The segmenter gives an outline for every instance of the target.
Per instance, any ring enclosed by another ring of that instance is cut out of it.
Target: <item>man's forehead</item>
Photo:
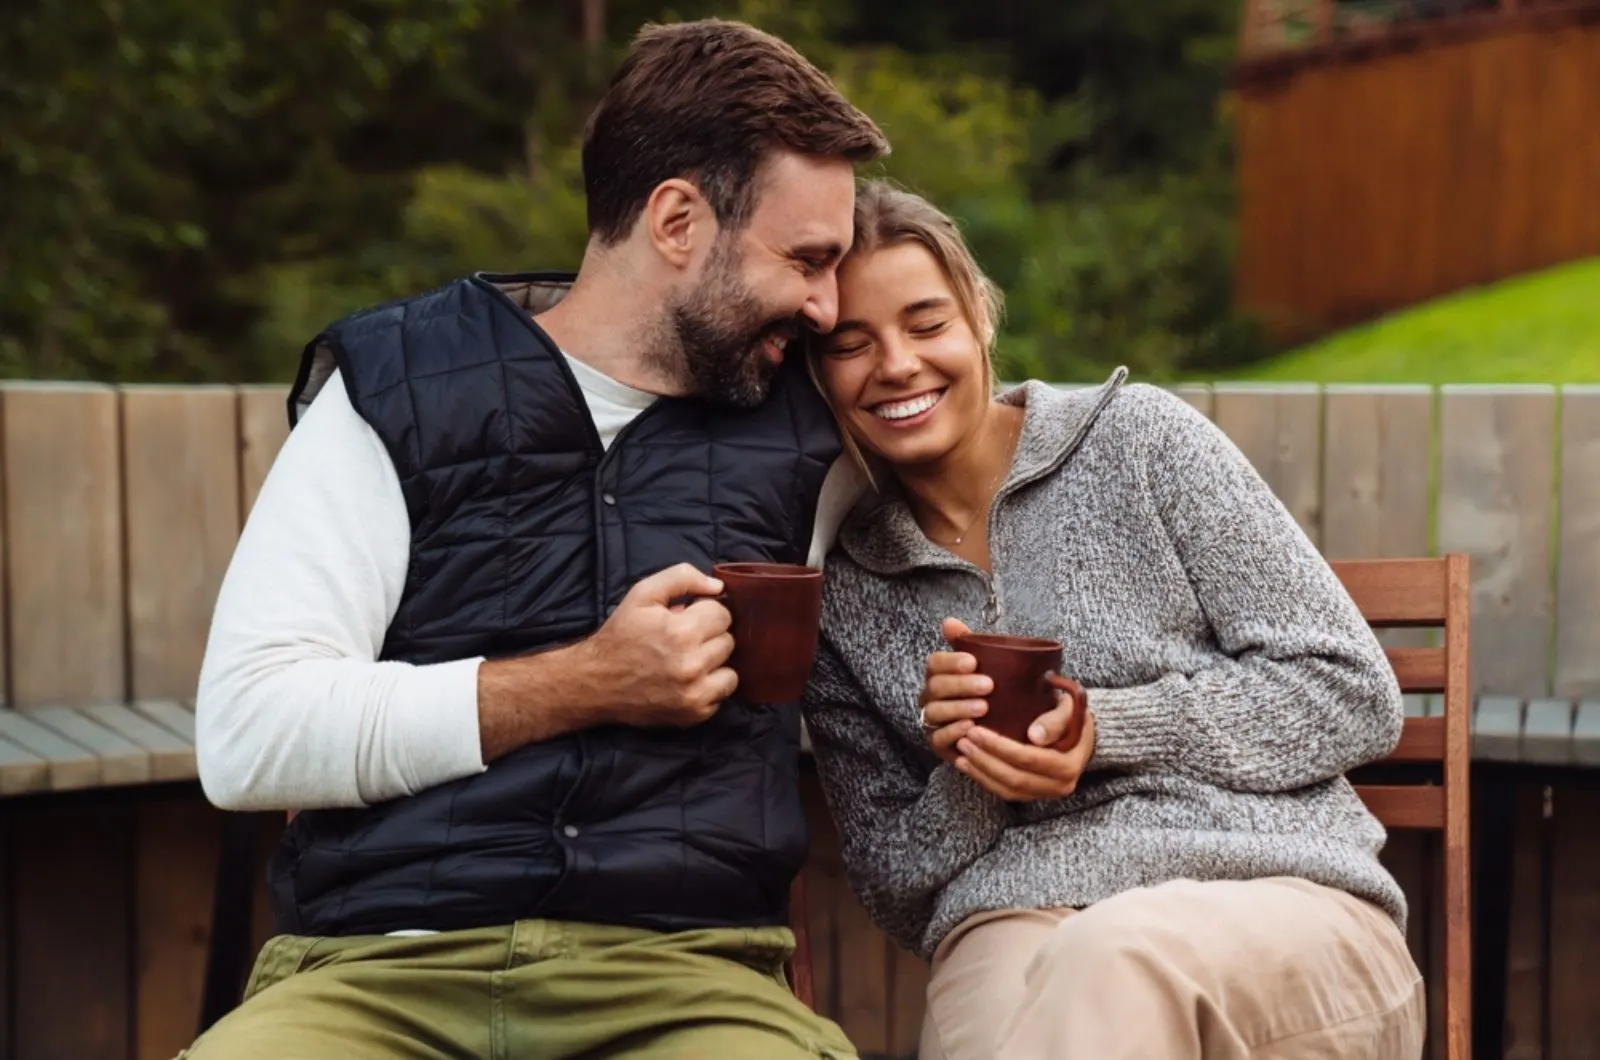
[[[763,166],[759,178],[752,224],[783,227],[785,241],[821,245],[840,244],[841,251],[851,241],[855,183],[853,166],[844,159],[823,159],[780,151]]]

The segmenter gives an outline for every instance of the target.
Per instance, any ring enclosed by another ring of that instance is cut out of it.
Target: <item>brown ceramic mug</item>
[[[1078,682],[1059,674],[1063,647],[1058,641],[998,634],[968,633],[953,639],[952,648],[975,656],[978,672],[989,677],[995,687],[985,698],[989,709],[976,723],[1021,744],[1032,745],[1027,733],[1034,720],[1057,707],[1056,691],[1066,692],[1075,705],[1067,731],[1057,747],[1065,750],[1075,746],[1081,736],[1088,696]]]
[[[822,592],[822,571],[808,566],[757,562],[733,562],[714,565],[712,574],[724,583],[723,602],[730,612],[735,645],[728,664],[739,676],[737,696],[748,703],[786,703],[800,699],[809,678],[819,635]]]

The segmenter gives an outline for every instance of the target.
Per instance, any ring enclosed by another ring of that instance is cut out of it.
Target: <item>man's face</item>
[[[837,314],[836,266],[851,241],[855,175],[848,161],[816,158],[783,152],[772,155],[762,169],[755,208],[748,223],[739,232],[720,231],[695,285],[669,308],[669,320],[683,356],[690,392],[741,407],[753,407],[763,401],[790,342],[807,326],[823,332],[832,330]]]

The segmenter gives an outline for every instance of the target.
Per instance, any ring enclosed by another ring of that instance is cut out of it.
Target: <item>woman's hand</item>
[[[931,749],[943,760],[955,764],[959,756],[955,746],[974,729],[976,720],[987,712],[987,704],[983,698],[993,690],[992,680],[978,673],[976,658],[967,652],[939,651],[930,655],[926,666],[924,687],[920,700],[923,728],[928,731]],[[968,632],[967,627],[956,619],[945,619],[942,629],[947,642]]]
[[[1057,707],[1040,717],[1030,726],[1027,745],[1011,740],[975,724],[988,708],[982,697],[992,690],[992,681],[976,672],[976,659],[968,653],[946,651],[930,654],[921,702],[924,727],[930,730],[930,744],[937,755],[992,793],[1009,801],[1035,801],[1071,795],[1093,754],[1095,740],[1094,715],[1086,712],[1080,736],[1072,746],[1063,746],[1075,708],[1071,697],[1061,696]],[[957,619],[946,619],[941,629],[948,642],[968,631]]]
[[[1030,744],[1022,744],[976,726],[956,740],[955,767],[990,792],[1009,801],[1024,802],[1064,797],[1073,793],[1094,752],[1095,729],[1092,711],[1085,714],[1082,733],[1074,746],[1062,746],[1074,706],[1070,698],[1062,696],[1060,705],[1034,722],[1029,731]]]

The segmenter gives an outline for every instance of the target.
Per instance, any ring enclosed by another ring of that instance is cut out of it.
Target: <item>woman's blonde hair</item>
[[[951,287],[958,307],[980,344],[988,396],[992,395],[996,382],[992,355],[1003,312],[1003,293],[980,268],[954,221],[927,200],[883,178],[859,180],[856,192],[853,242],[840,267],[851,259],[900,244],[917,243],[930,253]],[[827,340],[815,336],[807,343],[806,362],[812,381],[827,400],[818,368]],[[874,486],[876,481],[868,462],[835,409],[845,449]]]

